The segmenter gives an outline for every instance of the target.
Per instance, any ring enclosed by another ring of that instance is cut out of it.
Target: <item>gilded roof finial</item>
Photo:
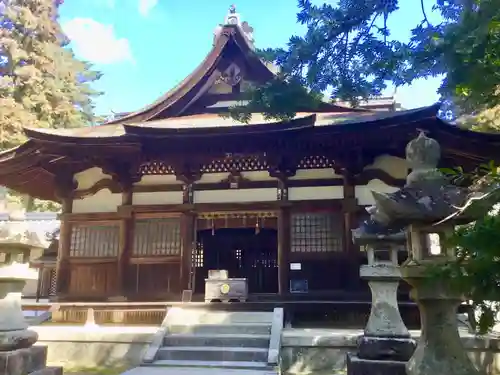
[[[234,4],[232,4],[229,8],[229,13],[231,14],[235,14],[236,12],[236,8]]]

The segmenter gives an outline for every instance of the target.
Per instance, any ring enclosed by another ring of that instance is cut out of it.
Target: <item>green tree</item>
[[[64,128],[84,126],[92,124],[94,120],[92,98],[99,94],[91,88],[91,83],[100,78],[100,73],[91,70],[90,64],[78,60],[67,46],[69,41],[62,31],[58,21],[58,9],[62,0],[0,0],[0,150],[14,147],[25,141],[23,126],[42,128]],[[50,208],[50,203],[42,203],[41,207]],[[29,199],[31,205],[33,200]]]
[[[247,120],[251,113],[260,110],[270,117],[285,119],[293,117],[306,96],[312,102],[316,102],[323,92],[331,92],[331,98],[350,102],[355,105],[362,99],[378,95],[391,83],[397,86],[412,83],[415,79],[444,75],[439,94],[464,125],[480,131],[498,131],[500,123],[498,119],[500,108],[500,8],[497,0],[420,0],[421,21],[411,26],[411,40],[400,40],[393,36],[389,27],[391,18],[399,7],[408,6],[409,1],[395,0],[340,0],[333,6],[331,2],[316,6],[309,0],[298,0],[299,11],[296,19],[308,29],[304,36],[292,36],[286,48],[260,50],[262,58],[277,64],[280,69],[279,77],[265,86],[252,88],[249,93],[249,105],[232,108],[231,117]],[[445,279],[470,297],[481,313],[479,328],[483,331],[490,327],[499,309],[499,305],[486,303],[487,300],[500,301],[500,215],[488,215],[469,226],[459,228],[451,244],[458,250],[458,260],[438,270],[436,277]],[[477,179],[485,189],[497,189],[500,183],[496,168],[482,169],[478,173],[465,179]],[[486,194],[483,203],[492,206],[500,201],[500,194]],[[431,12],[440,14],[438,23],[429,17]]]
[[[317,99],[322,92],[331,91],[331,98],[350,102],[355,105],[362,99],[381,94],[389,82],[397,86],[411,83],[416,79],[444,74],[445,78],[440,88],[440,93],[445,100],[451,100],[455,105],[455,112],[473,114],[499,104],[498,88],[500,83],[499,65],[500,61],[500,9],[496,0],[437,0],[433,3],[421,1],[421,22],[411,26],[411,37],[409,41],[399,40],[392,36],[388,23],[399,6],[405,6],[405,2],[396,0],[339,0],[337,5],[325,4],[319,6],[313,5],[311,0],[298,0],[299,10],[296,20],[308,28],[304,36],[292,36],[286,48],[260,50],[263,59],[275,62],[281,69],[279,79],[263,88],[254,88],[249,106],[233,108],[232,115],[248,113],[257,106],[271,117],[288,118],[300,107],[301,100],[288,93],[296,91],[297,82],[304,86],[306,91]],[[432,23],[427,15],[432,11],[440,14],[440,22]],[[285,110],[275,102],[282,101],[283,97],[289,99]]]

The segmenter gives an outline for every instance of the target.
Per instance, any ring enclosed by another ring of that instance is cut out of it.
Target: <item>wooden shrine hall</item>
[[[145,108],[121,116],[100,126],[71,129],[35,129],[26,127],[27,143],[0,154],[0,184],[34,197],[58,201],[62,203],[61,224],[56,270],[56,295],[59,300],[104,301],[117,298],[142,301],[180,300],[183,291],[192,291],[194,299],[204,294],[208,270],[227,270],[229,277],[247,279],[249,299],[370,299],[367,286],[359,277],[359,265],[365,262],[364,251],[352,244],[351,231],[366,214],[364,208],[373,203],[371,191],[391,192],[401,187],[409,170],[404,159],[405,145],[422,129],[441,143],[444,165],[472,168],[499,155],[500,136],[466,131],[437,119],[439,105],[410,110],[382,111],[349,108],[325,102],[317,108],[301,108],[294,119],[285,122],[266,120],[262,114],[254,113],[250,121],[244,125],[224,116],[230,106],[245,99],[245,91],[249,84],[264,83],[274,76],[275,69],[260,60],[255,51],[252,30],[232,8],[222,25],[216,29],[212,48],[203,62],[179,85]]]

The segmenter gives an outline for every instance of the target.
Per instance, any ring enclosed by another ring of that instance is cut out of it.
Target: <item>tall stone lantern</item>
[[[440,157],[440,146],[437,141],[421,133],[417,138],[409,142],[406,149],[406,159],[411,169],[405,186],[399,191],[389,194],[372,192],[376,204],[368,209],[372,219],[379,224],[387,226],[397,225],[405,227],[409,254],[407,261],[401,267],[402,278],[412,286],[412,296],[418,304],[421,316],[421,337],[413,355],[406,365],[407,375],[428,375],[441,374],[466,375],[478,373],[463,347],[459,335],[456,315],[457,309],[463,298],[445,283],[438,283],[429,278],[428,265],[438,265],[453,260],[455,255],[453,249],[446,247],[446,239],[453,231],[455,225],[473,220],[475,218],[467,215],[457,215],[457,207],[464,207],[470,199],[471,190],[453,185],[437,168]]]
[[[367,280],[372,294],[371,312],[363,334],[358,340],[357,354],[349,353],[347,357],[347,375],[374,374],[390,373],[396,375],[405,375],[405,365],[412,355],[415,348],[415,343],[403,321],[398,306],[397,292],[401,279],[401,274],[398,262],[398,251],[404,245],[406,238],[405,233],[399,228],[384,228],[372,220],[366,220],[357,229],[353,230],[353,239],[355,243],[365,246],[368,260],[368,264],[360,266],[360,278]]]
[[[28,329],[28,325],[24,318],[21,305],[21,294],[28,278],[30,278],[30,271],[27,264],[20,263],[12,259],[21,254],[25,254],[34,248],[44,248],[46,244],[44,233],[31,230],[24,219],[23,210],[10,213],[9,221],[3,222],[0,226],[0,252],[8,254],[8,261],[0,267],[0,374],[23,375],[35,372],[39,375],[51,375],[62,374],[62,368],[46,367],[47,347],[32,345],[38,340],[38,334],[34,331]]]

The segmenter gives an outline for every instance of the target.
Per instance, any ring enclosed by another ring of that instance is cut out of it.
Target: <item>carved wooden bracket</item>
[[[54,178],[55,192],[56,197],[60,199],[64,199],[72,197],[75,190],[77,189],[78,185],[74,178],[74,174],[70,172],[61,172],[63,173],[56,174]]]
[[[269,170],[269,175],[277,179],[278,180],[277,195],[277,200],[283,201],[287,201],[289,196],[288,191],[288,179],[296,174],[298,162],[297,158],[287,158],[281,157],[275,158],[271,157],[270,160],[268,158]]]
[[[177,180],[183,182],[183,203],[188,204],[192,204],[194,201],[194,183],[201,178],[201,164],[197,163],[192,164],[188,163],[180,163],[172,165]]]
[[[222,181],[222,182],[227,183],[229,184],[229,188],[232,189],[236,189],[240,188],[242,182],[249,181],[249,180],[243,177],[240,171],[233,169],[229,174],[227,178]]]
[[[139,162],[122,161],[124,162],[108,161],[100,161],[98,166],[104,171],[102,172],[111,176],[113,180],[121,186],[122,190],[127,190],[131,189],[133,184],[139,182],[142,176],[138,172],[139,166]]]

